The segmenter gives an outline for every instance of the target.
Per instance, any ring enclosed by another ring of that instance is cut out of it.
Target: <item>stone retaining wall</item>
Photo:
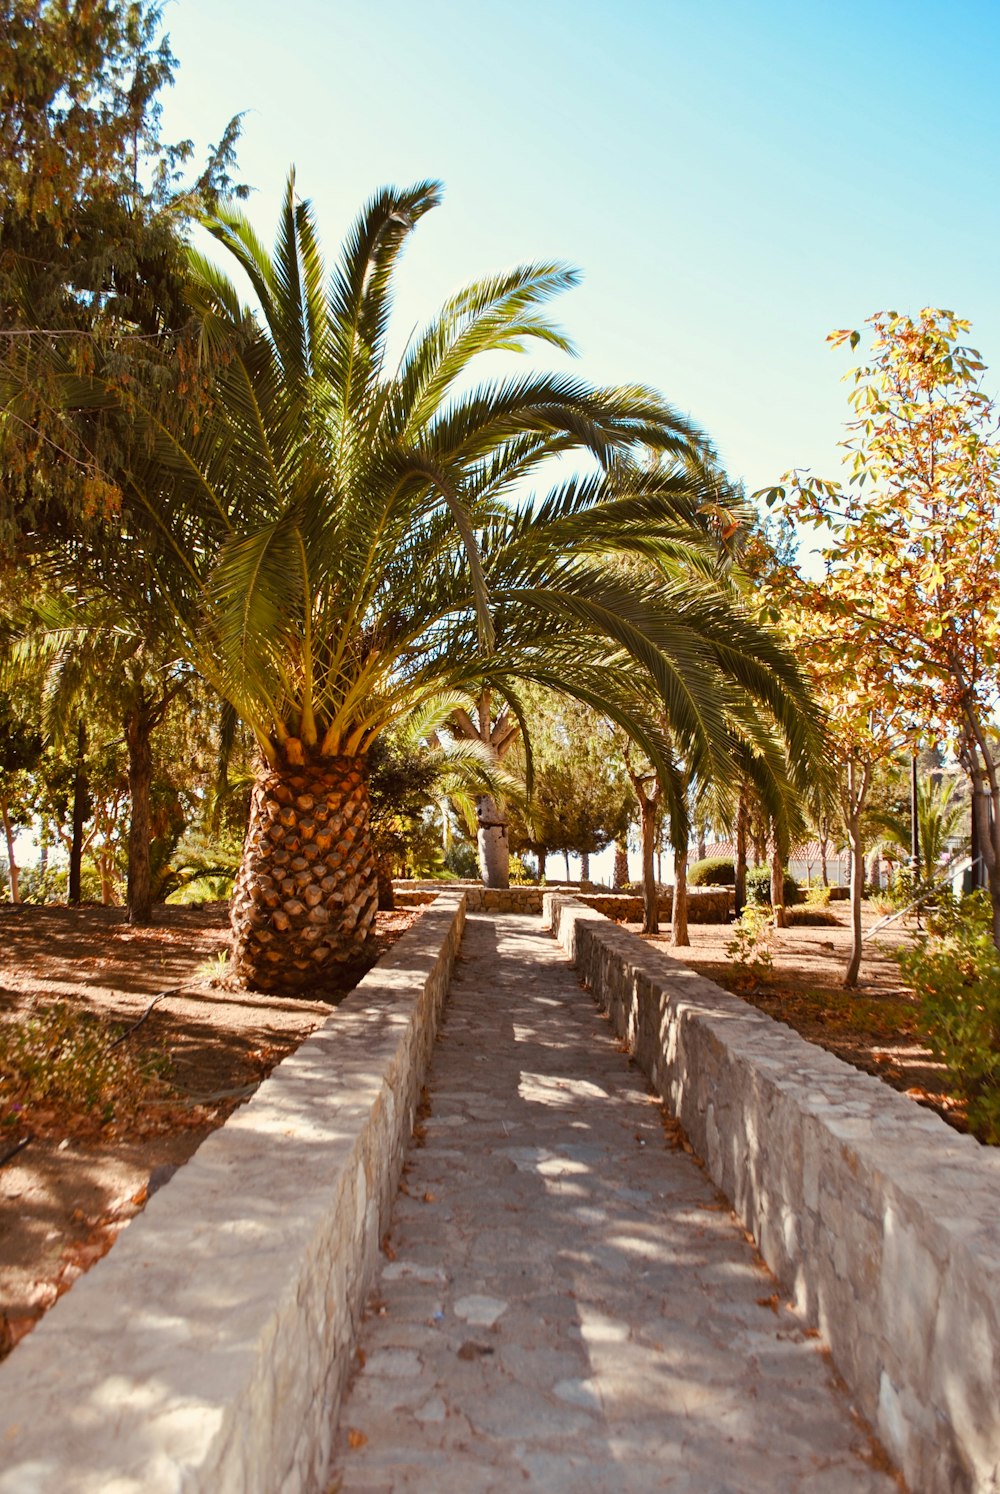
[[[0,1368],[0,1491],[4,1494],[301,1494],[322,1490],[341,1393],[352,1361],[357,1325],[366,1299],[464,921],[462,894],[448,892],[407,932],[332,1016],[274,1071],[248,1103],[215,1132],[124,1232],[108,1256],[82,1278]]]
[[[638,938],[564,896],[546,897],[546,917],[620,1035],[686,1132],[714,1182],[727,1195],[769,1264],[807,1319],[819,1328],[860,1408],[917,1494],[997,1494],[1000,1477],[1000,1153],[952,1130],[937,1116],[811,1044],[692,971],[670,964]]]
[[[431,900],[442,885],[458,887],[466,894],[468,911],[504,914],[541,914],[544,896],[557,892],[567,893],[618,922],[641,922],[643,915],[643,901],[641,895],[600,892],[582,892],[574,887],[519,885],[504,889],[485,888],[479,881],[444,884],[428,881],[398,881],[393,884],[397,905],[401,907],[416,906]],[[688,916],[691,923],[727,922],[731,909],[731,891],[723,888],[691,888],[688,894]],[[672,889],[661,891],[659,902],[660,919],[669,924],[672,910]]]

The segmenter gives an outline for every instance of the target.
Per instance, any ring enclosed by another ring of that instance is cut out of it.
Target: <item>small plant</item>
[[[764,907],[748,904],[733,925],[733,936],[726,947],[727,953],[734,962],[742,967],[756,983],[769,977],[773,969],[772,943],[773,931],[770,914]]]
[[[958,904],[938,910],[933,933],[914,947],[896,952],[896,957],[905,978],[912,984],[921,1004],[921,1014],[932,1051],[944,1063],[957,1093],[965,1099],[968,1123],[978,1137],[989,1144],[1000,1145],[1000,955],[992,941],[989,897],[980,891]]]
[[[221,949],[211,956],[202,961],[195,969],[195,980],[211,982],[217,980],[221,981],[225,979],[229,970],[229,949]]]
[[[806,890],[805,901],[805,906],[812,910],[828,908],[831,900],[831,889],[827,886],[817,884],[808,886]]]
[[[122,1034],[121,1028],[108,1026],[91,1013],[75,1011],[65,1003],[37,1005],[30,1014],[0,1023],[0,1128],[29,1125],[44,1128],[48,1120],[61,1121],[60,1112],[82,1113],[101,1124],[131,1116],[165,1068],[163,1055],[138,1055],[126,1044],[113,1045]]]

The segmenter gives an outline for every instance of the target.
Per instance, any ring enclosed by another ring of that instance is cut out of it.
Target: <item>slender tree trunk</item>
[[[627,841],[623,838],[616,843],[613,876],[613,886],[616,891],[625,887],[629,882],[628,848]]]
[[[152,922],[152,886],[150,852],[152,837],[151,796],[152,774],[152,722],[145,702],[141,702],[128,713],[125,722],[125,737],[128,753],[128,781],[131,809],[128,842],[127,890],[126,897],[128,924],[147,925]]]
[[[640,799],[642,847],[642,874],[644,911],[643,932],[649,934],[659,934],[659,900],[658,887],[654,873],[654,860],[656,837],[656,799],[650,800],[644,796]]]
[[[871,769],[868,764],[860,764],[852,760],[847,763],[847,801],[844,818],[850,854],[850,866],[851,950],[844,978],[844,986],[851,990],[857,985],[862,957],[862,907],[864,888],[864,857],[861,826],[861,821],[870,781]]]
[[[70,904],[77,905],[82,901],[82,866],[84,827],[87,818],[88,796],[86,765],[87,738],[85,725],[82,719],[78,722],[76,751],[74,765],[71,842],[69,859],[68,898]]]
[[[483,794],[476,797],[477,837],[480,872],[485,887],[505,889],[509,886],[509,846],[506,816],[491,794]]]
[[[821,883],[824,888],[829,886],[827,857],[828,859],[828,830],[827,823],[824,817],[820,824],[820,834],[819,838],[821,869]]]
[[[772,841],[770,858],[771,864],[771,896],[774,924],[777,929],[787,927],[787,918],[784,899],[784,864],[777,836]]]
[[[571,873],[569,853],[568,851],[564,851],[565,879],[566,883],[569,883],[571,879]]]
[[[736,824],[736,838],[734,870],[734,897],[736,918],[740,916],[746,903],[747,855],[747,828],[748,813],[745,793],[741,792],[738,801]]]
[[[581,882],[590,882],[590,853],[585,851],[581,853]]]
[[[19,869],[16,864],[13,826],[10,817],[8,796],[2,795],[0,799],[0,814],[2,821],[7,850],[9,879],[10,899],[12,904],[20,904],[19,881]]]
[[[690,945],[688,926],[688,897],[687,878],[688,852],[686,846],[682,851],[674,850],[674,879],[671,924],[671,945],[679,947],[686,947]]]
[[[317,989],[330,974],[364,956],[376,911],[377,873],[370,837],[366,763],[362,757],[337,757],[259,772],[251,800],[250,821],[230,913],[234,937],[234,968],[236,976],[255,988],[295,995]]]

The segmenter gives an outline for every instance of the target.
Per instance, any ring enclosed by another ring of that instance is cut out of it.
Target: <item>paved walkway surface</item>
[[[429,1109],[411,1148],[380,1275],[363,1328],[358,1373],[344,1403],[330,1488],[348,1494],[466,1494],[533,1489],[552,1494],[785,1494],[894,1494],[896,1483],[866,1460],[868,1445],[816,1344],[787,1310],[732,1214],[677,1139],[562,954],[534,918],[470,916],[429,1080]]]

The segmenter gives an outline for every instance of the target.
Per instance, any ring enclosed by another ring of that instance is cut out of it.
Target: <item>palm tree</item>
[[[595,390],[576,380],[539,374],[467,388],[466,371],[481,352],[520,350],[533,340],[568,346],[538,307],[575,278],[560,265],[528,266],[470,286],[453,298],[393,366],[386,351],[392,272],[411,227],[439,200],[435,184],[380,193],[360,216],[331,278],[326,275],[309,206],[297,201],[290,181],[272,257],[239,212],[227,210],[209,224],[249,280],[260,310],[252,315],[218,267],[193,255],[193,298],[205,354],[215,361],[211,401],[184,427],[137,406],[131,412],[147,443],[124,492],[123,515],[173,609],[193,663],[254,733],[261,755],[246,848],[234,895],[235,969],[258,987],[292,989],[308,984],[328,963],[348,961],[362,949],[374,915],[376,876],[368,832],[366,754],[381,733],[440,691],[515,679],[523,647],[515,628],[497,629],[505,597],[491,594],[479,538],[507,518],[507,494],[549,455],[582,449],[604,464],[641,444],[668,451],[688,450],[697,435],[659,399],[642,389]],[[563,649],[579,635],[578,661],[594,622],[561,620]],[[526,598],[509,597],[511,613],[528,610]],[[544,649],[544,628],[535,627],[531,644]]]
[[[218,266],[192,255],[192,302],[212,383],[208,397],[171,412],[130,396],[128,418],[141,441],[122,492],[122,524],[183,639],[187,657],[252,732],[260,753],[245,850],[232,905],[235,971],[262,989],[296,990],[362,951],[375,912],[377,874],[368,831],[367,753],[381,734],[445,691],[493,692],[513,703],[520,679],[572,693],[620,724],[664,773],[670,756],[657,717],[666,708],[673,736],[695,760],[718,758],[727,729],[723,683],[745,688],[795,735],[809,735],[802,687],[793,663],[767,630],[753,624],[714,578],[718,551],[695,516],[715,491],[696,458],[702,438],[658,397],[641,388],[596,389],[569,377],[538,374],[469,386],[469,370],[480,354],[568,343],[539,308],[575,278],[562,265],[531,265],[473,284],[454,296],[394,363],[387,348],[393,272],[409,231],[440,199],[435,183],[378,194],[361,214],[328,278],[308,204],[298,202],[290,179],[271,256],[240,212],[226,210],[208,224],[250,282],[259,310],[252,313]],[[516,509],[508,501],[549,456],[587,454],[596,470]],[[122,388],[66,370],[63,386],[67,403],[122,406]],[[662,569],[633,581],[608,560],[613,549],[657,559]],[[106,546],[96,578],[113,591],[127,551]],[[636,463],[647,452],[661,453],[660,466]]]

